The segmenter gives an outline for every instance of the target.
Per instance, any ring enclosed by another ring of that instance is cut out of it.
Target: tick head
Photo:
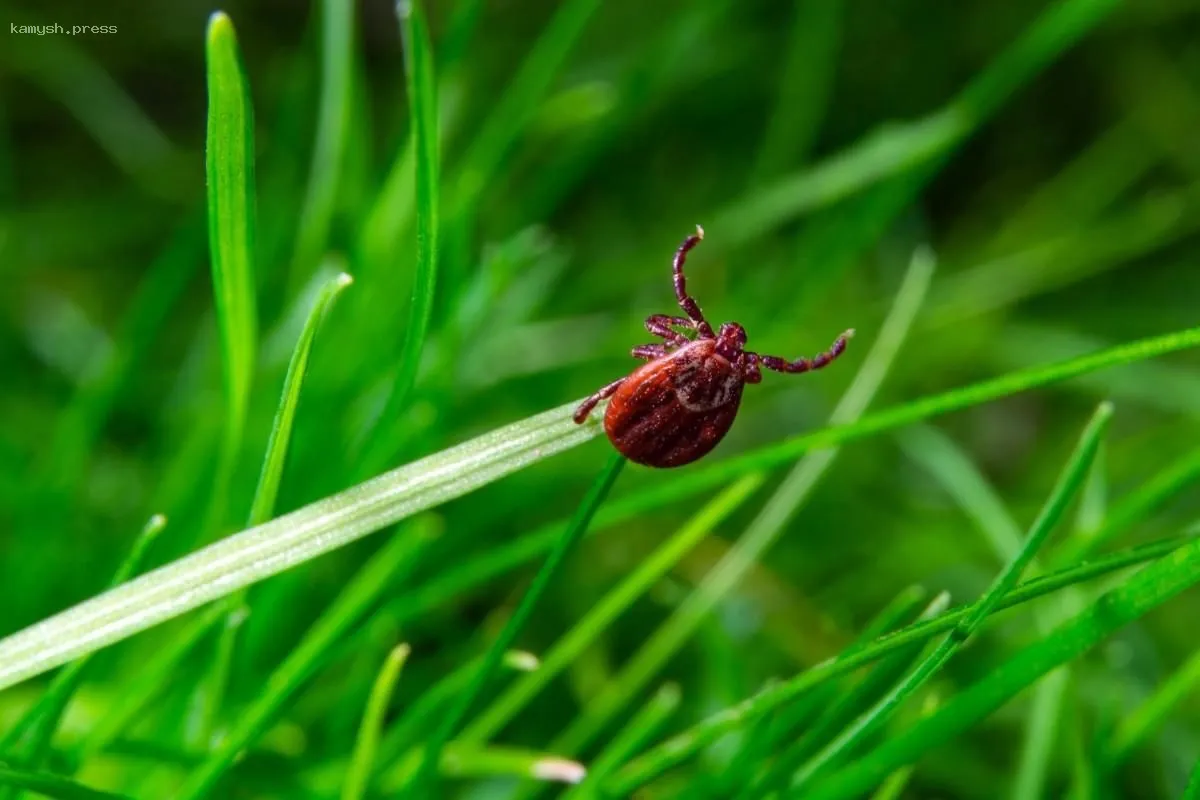
[[[743,350],[747,339],[746,331],[741,325],[735,322],[725,322],[720,328],[717,337],[716,352],[732,362],[736,360]]]

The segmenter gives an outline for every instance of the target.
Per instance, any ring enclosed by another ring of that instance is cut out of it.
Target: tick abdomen
[[[605,413],[605,430],[617,449],[633,461],[650,466],[669,467],[691,462],[709,452],[726,434],[737,412],[744,384],[727,359],[715,353],[714,340],[698,340],[671,354],[647,363],[631,374],[613,396]]]

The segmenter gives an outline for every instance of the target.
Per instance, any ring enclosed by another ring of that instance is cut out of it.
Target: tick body
[[[646,320],[646,329],[665,341],[633,347],[632,356],[649,361],[626,377],[607,385],[581,403],[574,415],[576,423],[583,423],[600,400],[611,397],[604,418],[605,431],[616,449],[631,460],[651,467],[674,467],[690,463],[709,453],[728,432],[737,414],[745,384],[761,382],[761,367],[785,373],[800,373],[823,367],[841,355],[854,331],[843,332],[828,350],[810,359],[789,360],[746,351],[746,330],[736,322],[724,323],[716,332],[705,319],[696,301],[687,294],[683,268],[687,253],[704,237],[699,225],[696,232],[677,248],[673,268],[676,296],[687,317],[653,315]]]

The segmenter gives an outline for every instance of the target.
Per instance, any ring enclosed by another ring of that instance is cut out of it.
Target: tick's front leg
[[[607,385],[583,401],[577,408],[573,416],[574,421],[578,424],[582,424],[587,418],[590,413],[599,402],[615,393],[620,386],[626,379],[622,378]]]
[[[694,322],[697,329],[703,337],[711,339],[714,335],[714,331],[705,318],[697,302],[686,292],[686,280],[684,274],[684,267],[688,252],[702,240],[704,235],[703,228],[697,225],[696,233],[686,238],[677,250],[673,262],[673,274],[674,286],[678,301],[681,307]]]
[[[763,366],[776,371],[786,373],[800,373],[821,368],[833,361],[845,351],[848,340],[854,335],[855,331],[851,329],[846,331],[838,337],[828,350],[811,358],[799,358],[791,361],[775,356],[757,356]]]
[[[648,332],[664,339],[668,343],[675,346],[683,346],[692,340],[672,328],[676,327],[682,327],[695,330],[696,326],[691,319],[658,314],[647,317],[644,324]]]

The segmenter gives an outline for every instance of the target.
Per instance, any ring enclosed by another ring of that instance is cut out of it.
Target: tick
[[[664,468],[689,464],[707,454],[723,439],[735,419],[745,384],[762,382],[761,366],[783,373],[801,373],[824,367],[843,353],[854,329],[841,333],[828,350],[812,358],[789,360],[744,350],[747,336],[742,324],[727,321],[715,333],[694,298],[687,294],[683,269],[688,252],[702,240],[705,232],[697,225],[696,233],[686,238],[676,251],[672,267],[676,297],[687,317],[653,314],[645,320],[646,330],[665,341],[633,347],[632,356],[648,361],[628,376],[608,384],[582,402],[574,414],[574,422],[582,424],[599,401],[611,397],[604,416],[605,433],[616,448],[630,460],[648,466]]]

